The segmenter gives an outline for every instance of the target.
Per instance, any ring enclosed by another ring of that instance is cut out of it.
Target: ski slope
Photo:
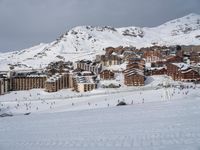
[[[76,93],[69,90],[64,90],[54,93],[47,93],[40,90],[20,91],[11,93],[0,97],[0,105],[1,113],[10,113],[15,116],[10,117],[0,117],[0,150],[167,150],[171,149],[178,150],[200,150],[200,86],[189,83],[181,83],[169,80],[170,85],[175,86],[166,88],[159,86],[160,82],[168,80],[160,76],[154,76],[146,80],[148,83],[144,88],[124,87],[120,89],[100,89],[87,93]],[[116,106],[120,100],[129,104],[126,106]],[[27,113],[31,113],[28,115],[23,115]]]
[[[189,99],[192,97],[200,97],[199,91],[200,87],[199,85],[195,85],[191,83],[180,83],[172,80],[166,76],[152,76],[147,78],[145,82],[146,85],[143,87],[131,87],[123,86],[118,89],[107,89],[99,88],[90,92],[80,93],[74,92],[69,89],[65,89],[54,93],[50,93],[46,92],[42,89],[36,89],[25,91],[14,91],[4,95],[0,95],[0,110],[1,108],[0,114],[7,113],[15,115],[22,115],[26,113],[44,113],[48,112],[52,113],[56,112],[71,111],[83,110],[104,108],[111,107],[115,107],[120,101],[124,101],[128,104],[140,104],[144,102],[147,103],[153,102],[174,100]],[[169,85],[173,85],[177,87],[164,88],[161,84],[167,81]],[[184,89],[180,88],[180,86],[184,86]]]
[[[67,112],[47,113],[42,113],[26,116],[19,116],[0,118],[0,149],[3,150],[167,150],[171,149],[176,150],[196,150],[200,149],[200,101],[199,97],[191,97],[190,99],[186,99],[170,101],[162,101],[142,104],[108,108]]]

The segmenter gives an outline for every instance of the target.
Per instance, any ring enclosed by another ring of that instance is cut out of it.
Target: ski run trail
[[[0,150],[66,150],[70,149],[77,150],[101,150],[99,149],[117,150],[121,149],[128,150],[167,150],[171,149],[178,150],[200,150],[200,101],[197,97],[196,99],[146,103],[139,105],[133,105],[117,107],[77,111],[68,112],[50,113],[37,114],[26,116],[5,117],[0,119]]]
[[[188,84],[185,88],[178,87],[160,88],[148,87],[144,90],[140,89],[125,88],[120,91],[106,89],[107,93],[101,90],[81,95],[74,95],[74,92],[64,90],[54,94],[47,94],[38,90],[13,92],[9,94],[5,95],[0,98],[0,107],[1,111],[10,112],[14,115],[11,117],[0,117],[0,150],[200,150],[200,87]],[[130,105],[124,106],[115,106],[119,101],[123,101]],[[53,99],[55,95],[58,97],[63,94],[63,98]],[[23,114],[30,112],[30,115]],[[45,96],[50,99],[44,99]]]

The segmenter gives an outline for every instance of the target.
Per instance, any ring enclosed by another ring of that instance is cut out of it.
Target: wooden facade
[[[142,74],[136,71],[134,72],[129,72],[125,73],[124,78],[124,84],[128,86],[144,86],[145,76]]]
[[[100,74],[100,78],[104,80],[110,80],[114,79],[114,77],[115,73],[109,70],[103,70]]]
[[[179,65],[171,63],[172,64],[167,64],[167,75],[171,76],[173,80],[186,81],[196,81],[200,79],[200,75],[199,73],[188,66],[189,67],[180,67],[180,63]]]
[[[121,58],[117,55],[101,55],[100,57],[100,61],[103,66],[108,66],[106,67],[114,65],[119,65],[123,63],[124,62],[122,58]]]
[[[190,61],[194,63],[199,63],[200,61],[200,53],[195,52],[191,52],[190,55]]]
[[[130,59],[126,67],[126,70],[124,72],[124,84],[128,86],[142,86],[144,85],[145,77],[144,73],[145,67],[145,60],[141,58],[134,58]]]
[[[187,69],[189,70],[182,71],[181,74],[181,80],[184,81],[192,81],[190,82],[195,81],[199,81],[200,80],[200,76],[199,73],[191,69]]]
[[[145,51],[144,52],[144,53],[142,57],[145,58],[146,62],[149,63],[159,61],[161,61],[162,57],[161,52],[160,54],[160,50],[147,50]]]
[[[154,75],[163,75],[167,74],[167,69],[164,67],[160,68],[150,68],[147,70],[146,71],[146,75],[151,75],[149,76]]]
[[[166,63],[178,63],[183,62],[183,57],[177,56],[168,56],[166,59]]]
[[[144,65],[136,62],[131,63],[127,64],[126,68],[129,69],[134,68],[139,69],[144,71],[145,67]]]

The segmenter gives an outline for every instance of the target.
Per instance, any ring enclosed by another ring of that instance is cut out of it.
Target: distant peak
[[[195,18],[193,19],[197,18],[200,18],[200,15],[196,13],[191,13],[187,15],[181,18],[184,18],[188,19]]]
[[[199,14],[195,13],[191,13],[187,15],[185,16],[200,16]]]

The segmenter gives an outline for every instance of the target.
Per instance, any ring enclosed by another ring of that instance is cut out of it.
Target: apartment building
[[[91,91],[97,88],[97,83],[96,83],[94,78],[96,77],[90,76],[76,76],[73,78],[74,80],[73,79],[74,83],[74,90],[78,92],[86,92]]]
[[[185,81],[196,81],[200,80],[200,76],[199,72],[195,70],[191,67],[190,66],[190,65],[183,63],[169,63],[171,64],[167,64],[167,75],[171,76],[174,80]]]
[[[70,73],[64,73],[60,74],[58,73],[54,75],[47,78],[47,80],[45,82],[45,91],[50,92],[56,92],[62,89],[72,88],[73,87],[73,83],[72,74]]]
[[[104,69],[106,70],[101,71],[100,74],[100,78],[104,80],[110,80],[114,79],[115,73],[110,70]]]
[[[128,69],[124,71],[124,84],[128,86],[144,86],[145,77],[144,72],[139,69],[137,69],[131,68],[133,69]]]
[[[119,65],[123,63],[124,62],[123,58],[115,54],[110,54],[112,55],[101,55],[100,58],[100,63],[104,66],[108,67],[114,65]]]
[[[16,71],[18,72],[14,72],[13,76],[11,77],[12,83],[12,89],[13,91],[28,90],[36,88],[44,88],[45,82],[47,78],[47,76],[44,72],[40,71]]]
[[[81,69],[86,71],[90,71],[96,74],[99,74],[101,72],[102,68],[102,64],[98,63],[100,62],[95,61],[93,62],[89,60],[79,60],[81,61],[77,61],[75,64],[75,69]]]

